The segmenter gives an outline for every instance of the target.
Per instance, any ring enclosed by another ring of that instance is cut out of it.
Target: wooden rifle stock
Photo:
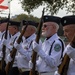
[[[68,55],[66,54],[65,54],[61,64],[58,69],[58,73],[61,75],[67,75],[67,72],[69,64],[70,59]]]
[[[13,47],[12,52],[11,51],[10,55],[12,59],[12,61],[10,63],[9,61],[5,68],[6,74],[7,75],[8,75],[10,70],[11,70],[14,60],[16,55],[17,49]],[[26,23],[26,25],[22,31],[18,39],[17,38],[17,42],[19,45],[22,40],[22,37],[24,34],[28,25],[28,23]]]
[[[3,56],[0,64],[1,68],[0,68],[3,72],[5,69],[5,60],[4,62],[5,56],[6,47],[7,46],[3,45],[2,50]],[[7,39],[8,31],[9,22],[10,18],[10,13],[8,16],[8,20],[6,28],[5,34],[4,38]]]
[[[30,75],[36,75],[36,70],[35,72],[36,64],[36,58],[37,54],[34,50],[33,52],[32,56],[32,60],[31,60],[33,64],[33,66],[31,70],[30,71]],[[42,15],[37,31],[36,42],[39,43],[39,41],[41,34],[41,30],[43,22],[44,10],[43,8]]]
[[[68,55],[66,54],[65,54],[61,64],[58,69],[58,73],[61,75],[67,75],[67,71],[69,66],[70,59]],[[75,48],[75,34],[71,42],[70,41],[70,45],[74,48]]]

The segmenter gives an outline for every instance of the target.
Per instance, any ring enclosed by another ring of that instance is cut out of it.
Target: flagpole
[[[8,18],[10,19],[10,11],[11,13],[10,8],[10,3],[11,1],[8,2],[9,6],[8,4],[9,10]]]

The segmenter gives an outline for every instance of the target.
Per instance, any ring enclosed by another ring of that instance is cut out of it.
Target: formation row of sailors
[[[28,24],[27,28],[22,38],[22,40],[20,44],[18,44],[16,40],[17,40],[26,24],[26,21],[23,20],[23,24],[21,32],[20,29],[20,24],[22,23],[18,22],[9,20],[11,21],[9,21],[8,32],[8,38],[6,39],[3,37],[5,32],[8,20],[7,19],[1,20],[0,25],[1,36],[0,37],[0,59],[1,61],[3,56],[2,49],[3,45],[7,46],[6,47],[6,54],[5,58],[6,66],[10,61],[11,63],[12,59],[10,55],[10,54],[13,49],[13,47],[17,49],[17,51],[14,62],[12,68],[9,73],[9,75],[29,75],[31,69],[33,65],[31,61],[31,56],[32,58],[33,49],[38,54],[36,62],[36,70],[39,74],[40,75],[54,75],[56,73],[54,72],[58,70],[58,66],[61,64],[61,60],[65,53],[67,53],[71,59],[70,62],[68,70],[68,74],[66,75],[75,75],[75,53],[74,55],[75,51],[75,48],[72,48],[69,43],[68,46],[67,45],[65,49],[65,44],[63,40],[59,37],[57,33],[59,28],[60,22],[63,26],[63,28],[65,35],[69,40],[69,42],[71,41],[73,36],[74,36],[75,30],[75,17],[74,15],[66,16],[62,18],[55,16],[53,16],[45,15],[43,19],[44,23],[43,21],[42,32],[42,36],[46,37],[45,38],[43,44],[41,40],[39,40],[39,44],[35,41],[36,37],[37,28],[39,24],[33,21],[28,21],[27,20]]]

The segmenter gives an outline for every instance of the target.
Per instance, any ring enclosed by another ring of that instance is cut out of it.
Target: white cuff
[[[57,72],[59,71],[55,71],[54,75],[61,75]]]

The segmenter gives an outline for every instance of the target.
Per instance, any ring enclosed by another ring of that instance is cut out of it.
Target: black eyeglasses
[[[49,25],[44,24],[43,27],[45,28]]]

